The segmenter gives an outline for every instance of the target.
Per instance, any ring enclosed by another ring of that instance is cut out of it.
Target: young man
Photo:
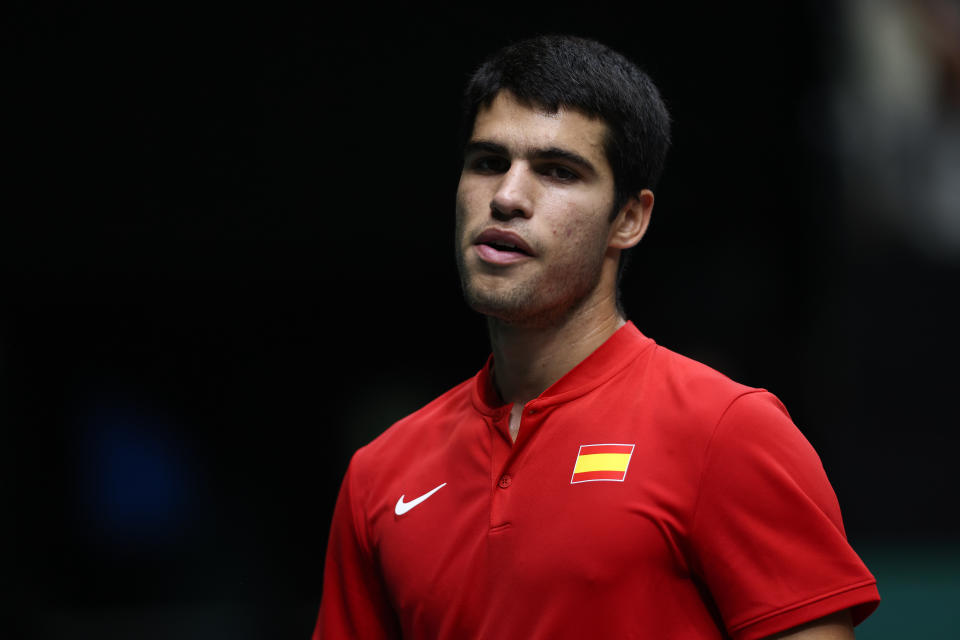
[[[874,579],[845,540],[838,504],[817,457],[774,396],[733,382],[708,368],[658,346],[624,318],[616,303],[620,255],[641,241],[651,219],[653,192],[669,141],[668,116],[655,88],[629,61],[597,43],[569,37],[544,37],[516,44],[496,54],[476,72],[466,92],[467,141],[456,206],[456,252],[467,303],[487,317],[493,355],[478,374],[396,424],[353,456],[334,513],[325,569],[323,598],[314,638],[565,638],[606,637],[684,639],[781,637],[819,639],[853,638],[852,626],[868,615],[879,601]]]

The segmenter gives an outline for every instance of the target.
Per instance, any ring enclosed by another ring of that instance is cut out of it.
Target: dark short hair
[[[575,109],[589,116],[601,118],[609,128],[604,148],[614,176],[614,216],[632,195],[645,188],[654,188],[660,178],[670,141],[670,121],[668,111],[656,87],[648,76],[627,58],[596,41],[567,35],[547,35],[524,40],[505,47],[486,60],[471,77],[464,95],[461,141],[465,144],[471,135],[478,109],[489,106],[500,91],[508,90],[520,101],[554,113],[561,108]]]

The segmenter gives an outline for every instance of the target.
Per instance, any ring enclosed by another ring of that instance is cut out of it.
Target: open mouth
[[[480,244],[490,247],[499,252],[512,252],[524,255],[531,255],[530,253],[520,246],[516,244],[506,242],[494,241],[488,241]]]
[[[515,232],[502,229],[491,228],[484,231],[475,238],[474,243],[478,250],[482,250],[482,255],[504,258],[511,257],[519,258],[524,257],[533,257],[535,253],[523,238]]]
[[[536,254],[525,241],[517,234],[509,231],[494,229],[489,229],[479,235],[474,242],[474,249],[483,262],[496,266],[506,266],[523,261],[532,257]]]

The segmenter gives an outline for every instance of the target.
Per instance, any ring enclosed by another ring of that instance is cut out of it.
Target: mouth
[[[487,229],[475,238],[473,245],[480,258],[486,262],[499,265],[511,264],[535,256],[535,252],[523,238],[514,232],[498,229]]]

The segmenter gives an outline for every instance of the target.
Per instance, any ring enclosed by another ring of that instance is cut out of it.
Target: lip
[[[494,228],[489,228],[480,233],[473,241],[474,248],[480,258],[486,262],[499,265],[509,265],[530,258],[536,255],[528,243],[518,234],[509,230]],[[507,244],[514,245],[518,250],[501,250],[490,245],[492,244]]]

